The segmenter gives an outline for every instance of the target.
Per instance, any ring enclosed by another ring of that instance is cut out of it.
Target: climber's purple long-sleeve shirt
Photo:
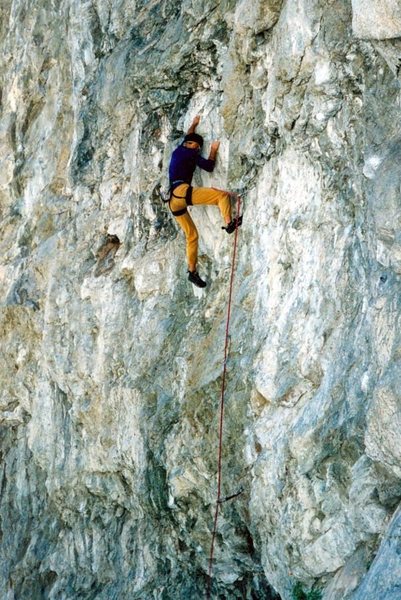
[[[169,176],[171,189],[185,182],[186,183],[191,184],[192,179],[196,166],[209,172],[212,172],[215,166],[215,160],[206,159],[201,156],[199,151],[180,145],[174,151],[171,158],[169,169]]]

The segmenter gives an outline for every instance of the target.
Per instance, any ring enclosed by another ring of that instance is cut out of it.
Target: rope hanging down
[[[222,465],[223,434],[224,414],[224,402],[227,366],[227,362],[229,351],[229,342],[230,338],[229,333],[234,276],[235,272],[235,265],[237,249],[238,231],[238,225],[235,230],[233,251],[229,289],[229,294],[226,325],[225,336],[224,358],[221,390],[220,397],[219,441],[218,448],[217,490],[217,495],[211,546],[210,551],[208,575],[209,577],[206,598],[210,599],[212,579],[212,571],[214,551],[215,541],[217,530],[217,525],[219,510],[221,503],[229,498],[237,496],[237,493],[225,499],[221,499]],[[240,217],[241,199],[237,195],[237,217]]]

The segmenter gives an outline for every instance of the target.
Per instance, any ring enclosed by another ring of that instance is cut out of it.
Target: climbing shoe
[[[226,230],[226,232],[230,234],[234,232],[237,227],[241,226],[242,222],[242,215],[238,217],[236,217],[233,219],[231,221],[226,227],[222,227],[222,229]]]
[[[188,271],[188,280],[198,287],[202,288],[206,286],[206,282],[201,279],[197,271]]]

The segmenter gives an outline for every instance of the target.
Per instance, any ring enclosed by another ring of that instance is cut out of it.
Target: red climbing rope
[[[223,437],[224,411],[225,384],[226,382],[227,362],[229,351],[229,330],[231,314],[231,309],[236,256],[237,251],[238,229],[238,225],[235,230],[233,251],[229,289],[229,294],[225,336],[224,359],[222,381],[220,397],[220,409],[219,432],[217,480],[217,495],[211,546],[210,550],[208,576],[209,576],[206,598],[209,600],[211,596],[212,571],[215,541],[217,530],[217,525],[219,509],[221,502],[222,461]],[[237,195],[237,217],[240,216],[241,199]]]

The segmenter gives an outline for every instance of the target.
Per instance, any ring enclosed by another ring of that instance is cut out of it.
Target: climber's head
[[[194,133],[190,133],[185,136],[183,144],[185,147],[196,150],[200,150],[202,148],[203,144],[203,139],[201,135]]]

